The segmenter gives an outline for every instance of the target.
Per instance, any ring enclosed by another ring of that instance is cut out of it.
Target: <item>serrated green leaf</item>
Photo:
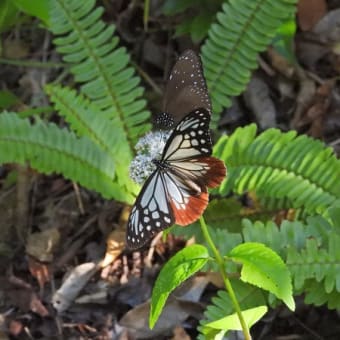
[[[150,328],[153,328],[160,314],[169,295],[173,290],[205,265],[209,257],[208,250],[203,246],[195,244],[180,251],[165,264],[159,274],[152,292],[150,316],[149,321]]]
[[[241,278],[244,282],[248,282],[261,288],[269,291],[284,301],[291,310],[295,310],[295,305],[292,293],[292,288],[291,277],[288,269],[282,259],[271,249],[260,243],[249,242],[240,245],[234,248],[228,255],[230,257],[235,261],[242,263]]]
[[[225,331],[232,330],[243,330],[239,320],[238,315],[235,313],[233,314],[218,320],[209,323],[204,326]],[[242,311],[243,317],[246,323],[249,328],[253,326],[257,321],[261,319],[268,309],[265,305],[253,308]]]

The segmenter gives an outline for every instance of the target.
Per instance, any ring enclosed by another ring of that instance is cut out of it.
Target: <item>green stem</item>
[[[143,17],[144,27],[145,32],[147,32],[148,28],[149,13],[150,7],[150,0],[145,0],[144,3],[144,13]]]
[[[230,297],[233,304],[235,310],[237,314],[246,340],[251,340],[249,329],[243,317],[242,312],[231,284],[226,274],[224,264],[223,258],[219,252],[211,238],[206,224],[202,215],[200,218],[200,223],[202,232],[206,241],[212,250],[215,256],[217,262],[227,291]]]
[[[4,64],[18,66],[25,67],[44,68],[55,68],[66,67],[69,66],[63,63],[47,62],[41,62],[24,60],[16,59],[12,59],[0,58],[0,64]]]

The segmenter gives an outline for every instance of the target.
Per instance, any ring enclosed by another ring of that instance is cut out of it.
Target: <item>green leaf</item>
[[[19,98],[12,93],[12,92],[6,90],[2,90],[1,92],[0,90],[0,109],[7,109],[19,102]]]
[[[203,246],[195,244],[180,251],[167,262],[163,267],[157,279],[152,293],[150,314],[149,321],[150,328],[153,328],[160,314],[169,295],[174,289],[191,276],[205,265],[209,257],[208,250]]]
[[[205,14],[198,15],[194,17],[192,22],[191,25],[191,36],[194,42],[198,42],[202,40],[207,34],[207,33],[215,15],[215,13],[212,15],[207,15],[207,13],[203,13]]]
[[[13,2],[17,8],[29,15],[31,15],[37,17],[42,20],[45,24],[48,24],[49,20],[49,16],[48,11],[49,1],[53,1],[51,0],[33,0],[35,1],[29,0],[13,0]]]
[[[10,28],[10,27],[16,23],[17,19],[17,15],[18,11],[11,0],[3,0],[1,1],[0,2],[0,32],[3,32]]]
[[[218,320],[209,323],[204,326],[208,327],[227,331],[230,330],[243,330],[239,320],[238,315],[235,313],[233,314]],[[269,309],[265,306],[260,306],[242,311],[243,317],[246,323],[249,328],[262,318],[267,311]]]
[[[292,288],[291,277],[287,267],[277,253],[260,243],[253,243],[251,242],[242,244],[236,247],[227,255],[234,260],[243,264],[241,272],[241,279],[245,282],[253,284],[261,288],[269,291],[284,301],[287,306],[292,310],[296,309],[292,293]]]
[[[217,330],[208,326],[210,323],[223,318],[234,313],[234,307],[229,295],[225,290],[219,290],[216,296],[212,297],[211,302],[207,307],[204,313],[204,317],[200,322],[198,329],[200,333],[199,340],[212,339],[216,339]],[[229,280],[233,288],[236,298],[239,303],[241,310],[249,310],[266,304],[266,295],[263,290],[253,285],[245,283],[238,279],[234,278]]]
[[[295,14],[290,19],[285,22],[278,28],[276,37],[273,40],[273,46],[277,51],[279,53],[292,64],[298,63],[295,56],[294,45],[294,39],[296,31],[296,27]]]
[[[169,16],[174,15],[178,13],[180,13],[184,11],[194,4],[196,0],[166,0],[163,5],[162,10],[163,14]]]

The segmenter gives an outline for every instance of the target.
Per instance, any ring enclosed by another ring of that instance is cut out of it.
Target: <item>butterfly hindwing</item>
[[[207,187],[215,187],[221,183],[225,176],[226,170],[223,162],[215,158],[210,156],[212,152],[212,145],[209,130],[210,114],[205,108],[199,108],[190,113],[178,124],[169,138],[164,149],[162,160],[168,164],[168,175],[173,182],[176,183],[177,190],[168,190],[171,205],[176,223],[180,225],[187,225],[197,220],[201,215],[205,209],[208,203],[208,198]],[[169,186],[170,180],[167,180],[165,185]],[[181,192],[181,196],[177,193]]]
[[[168,195],[168,189],[164,178],[164,174],[158,169],[152,173],[152,174],[145,183],[133,207],[128,220],[127,241],[129,248],[133,249],[141,247],[157,233],[166,228],[174,224],[175,220],[172,209],[169,202]]]

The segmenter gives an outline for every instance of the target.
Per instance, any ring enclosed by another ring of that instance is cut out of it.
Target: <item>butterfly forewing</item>
[[[176,127],[166,144],[164,151],[163,160],[168,162],[181,160],[185,160],[199,156],[210,155],[212,151],[212,145],[209,131],[210,113],[206,110],[201,108],[189,113]]]
[[[204,108],[209,112],[211,112],[211,104],[207,89],[206,83],[204,77],[202,65],[199,57],[191,50],[187,50],[179,57],[170,74],[164,96],[163,111],[156,119],[157,125],[164,128],[172,128],[174,124],[176,124],[190,112],[198,108]]]

